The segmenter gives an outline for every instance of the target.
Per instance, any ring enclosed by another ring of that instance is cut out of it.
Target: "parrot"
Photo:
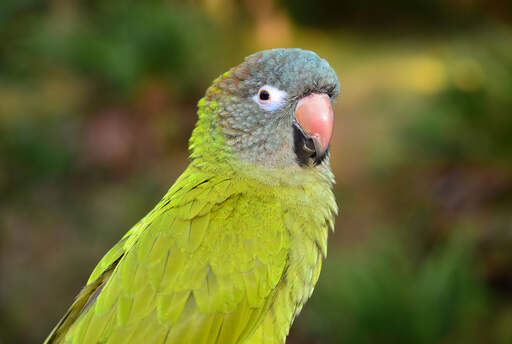
[[[189,141],[190,163],[157,205],[119,240],[97,264],[85,285],[44,343],[112,344],[119,343],[276,344],[285,342],[292,324],[315,287],[327,249],[328,232],[333,229],[338,209],[333,190],[334,176],[330,169],[329,150],[334,128],[334,104],[340,92],[338,77],[328,62],[312,51],[295,48],[278,48],[256,52],[245,58],[243,62],[216,78],[198,103],[198,118]]]

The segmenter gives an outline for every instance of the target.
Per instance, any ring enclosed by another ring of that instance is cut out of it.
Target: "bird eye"
[[[265,101],[270,99],[270,95],[268,91],[264,89],[263,89],[259,91],[259,96],[260,100],[261,100]]]
[[[286,102],[287,92],[270,85],[263,85],[258,91],[252,98],[258,105],[262,109],[269,112],[273,112],[283,106]]]

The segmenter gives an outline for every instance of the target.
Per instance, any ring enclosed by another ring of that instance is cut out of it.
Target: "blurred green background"
[[[146,1],[114,0],[0,0],[0,343],[37,343],[42,341],[66,310],[101,256],[139,219],[149,211],[187,165],[187,141],[194,124],[197,101],[214,78],[256,50],[274,47],[297,47],[311,49],[328,59],[339,75],[343,89],[336,108],[336,127],[331,158],[337,181],[335,189],[341,212],[330,240],[329,255],[315,293],[292,328],[288,343],[495,343],[512,344],[512,26],[512,2],[505,0],[336,1],[248,0]]]

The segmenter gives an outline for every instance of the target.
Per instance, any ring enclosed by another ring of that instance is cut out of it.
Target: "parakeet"
[[[254,53],[214,81],[198,104],[198,119],[190,140],[190,164],[157,205],[110,249],[94,269],[86,285],[44,343],[72,343],[265,344],[284,343],[292,322],[314,290],[327,249],[327,236],[338,210],[332,189],[334,178],[330,169],[328,153],[334,125],[333,105],[340,91],[337,75],[327,61],[313,52],[299,49],[273,49]]]

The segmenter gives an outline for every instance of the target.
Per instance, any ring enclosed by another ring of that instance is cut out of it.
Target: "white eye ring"
[[[287,94],[288,93],[270,85],[264,85],[258,90],[257,94],[251,98],[258,104],[260,108],[266,111],[272,112],[278,109],[284,105]]]

